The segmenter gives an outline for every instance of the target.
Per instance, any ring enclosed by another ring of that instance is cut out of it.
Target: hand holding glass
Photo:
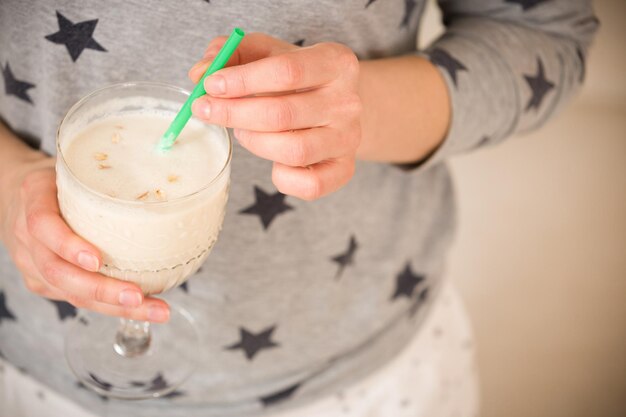
[[[137,283],[146,295],[160,293],[181,284],[200,267],[210,252],[221,230],[228,193],[232,144],[226,129],[192,120],[172,149],[166,152],[157,149],[160,136],[190,93],[169,85],[148,82],[118,84],[96,91],[75,104],[63,120],[57,133],[57,184],[60,210],[65,220],[76,233],[99,248],[103,257],[102,274]],[[192,318],[184,310],[173,308],[169,323],[150,327],[149,323],[123,319],[117,324],[110,318],[96,315],[82,316],[72,329],[66,342],[66,353],[70,366],[82,382],[102,394],[116,397],[137,399],[162,395],[173,390],[189,376],[196,364],[199,341]]]

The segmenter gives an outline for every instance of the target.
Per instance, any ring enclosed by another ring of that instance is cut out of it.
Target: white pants
[[[459,296],[451,284],[447,283],[420,332],[402,352],[388,364],[363,380],[341,392],[318,400],[306,406],[265,416],[270,417],[476,417],[478,413],[478,385],[475,365],[474,344],[470,325]],[[84,409],[16,369],[0,360],[0,417],[96,417],[89,411]]]

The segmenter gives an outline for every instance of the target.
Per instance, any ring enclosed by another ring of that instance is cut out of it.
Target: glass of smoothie
[[[102,274],[138,284],[146,295],[159,294],[181,284],[199,268],[211,251],[222,226],[229,189],[232,142],[226,128],[206,124],[192,117],[171,149],[164,151],[158,150],[158,144],[167,127],[189,95],[187,91],[170,85],[150,82],[129,82],[106,87],[89,94],[74,105],[63,119],[57,133],[57,178],[58,198],[62,216],[74,232],[99,248],[103,258]],[[118,398],[137,399],[166,395],[187,379],[197,365],[199,358],[199,337],[192,316],[180,306],[172,305],[169,323],[157,325],[82,312],[69,331],[66,342],[66,356],[70,366],[81,382],[101,394]]]

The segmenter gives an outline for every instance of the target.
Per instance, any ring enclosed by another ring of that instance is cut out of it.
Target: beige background
[[[452,163],[460,204],[460,231],[449,262],[450,275],[460,288],[473,321],[477,339],[482,387],[483,417],[624,417],[626,411],[626,0],[600,0],[593,3],[602,25],[589,61],[586,85],[577,99],[539,132],[512,139],[500,146],[453,159]],[[428,9],[423,42],[428,42],[440,29],[438,9],[434,6]]]

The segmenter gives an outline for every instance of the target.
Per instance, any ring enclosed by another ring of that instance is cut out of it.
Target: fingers
[[[278,163],[274,163],[272,173],[272,181],[281,193],[294,196],[309,201],[317,199],[337,190],[349,182],[353,175],[355,166],[353,158],[340,158],[326,161],[306,167],[291,167]]]
[[[164,301],[156,298],[149,297],[144,300],[142,305],[136,308],[129,308],[96,302],[91,302],[78,299],[68,299],[69,302],[78,308],[84,308],[102,314],[110,316],[121,317],[141,321],[147,321],[161,323],[169,321],[170,312],[168,304]]]
[[[227,67],[232,66],[239,65],[258,60],[265,57],[298,48],[291,44],[277,39],[262,33],[250,33],[245,36],[227,63]],[[194,83],[197,83],[217,54],[227,39],[227,36],[220,36],[212,40],[206,49],[202,60],[193,66],[188,75]]]
[[[98,271],[102,262],[97,248],[75,234],[63,220],[60,215],[56,195],[56,188],[54,184],[54,177],[40,176],[29,177],[23,184],[26,226],[29,234],[46,247],[64,259],[89,271]]]
[[[235,128],[265,132],[275,132],[298,129],[326,126],[330,124],[332,120],[352,120],[353,114],[359,111],[360,101],[355,94],[333,94],[329,91],[317,90],[295,94],[291,94],[277,97],[263,97],[228,99],[215,98],[205,95],[195,100],[192,106],[192,111],[195,116],[209,123]]]
[[[337,190],[347,183],[355,170],[355,156],[361,136],[360,125],[362,106],[358,93],[359,63],[355,54],[347,46],[331,43],[323,43],[305,48],[299,48],[262,34],[246,37],[229,66],[206,78],[203,85],[207,94],[195,100],[191,108],[195,116],[209,123],[234,128],[240,143],[257,156],[274,161],[273,182],[281,192],[307,200],[313,200]],[[221,37],[210,44],[203,60],[190,71],[190,75],[196,82],[226,39]]]
[[[213,39],[205,51],[202,59],[192,66],[188,73],[188,77],[195,83],[197,83],[214,59],[221,48],[227,40],[227,36],[220,36]],[[240,53],[237,48],[226,63],[226,67],[236,65],[240,62]]]
[[[61,291],[52,287],[40,278],[34,278],[30,276],[25,275],[23,276],[27,289],[33,293],[45,298],[57,301],[65,301],[66,297]]]
[[[142,304],[143,294],[136,284],[112,278],[99,274],[86,271],[67,262],[38,242],[32,241],[30,247],[34,263],[44,280],[53,287],[65,293],[70,301],[76,299],[91,301],[126,307],[136,307]]]
[[[79,308],[84,308],[107,315],[154,322],[166,322],[169,318],[169,307],[165,301],[150,297],[144,298],[138,286],[132,283],[104,276],[100,274],[85,271],[65,261],[41,245],[34,243],[32,250],[35,255],[34,263],[43,279],[43,284],[34,282],[32,291],[47,298],[66,301]]]
[[[193,114],[209,123],[235,128],[240,128],[258,131],[272,132],[306,128],[326,125],[330,122],[327,112],[320,100],[311,100],[305,96],[312,93],[304,93],[278,97],[266,97],[231,99],[218,99],[207,96],[203,96],[195,100],[192,106]]]
[[[28,290],[40,296],[51,299],[58,300],[63,300],[65,299],[62,293],[48,284],[43,278],[36,267],[29,252],[24,244],[18,241],[13,256],[14,261],[19,270],[22,274],[24,282]]]
[[[343,156],[350,151],[358,147],[358,138],[346,131],[329,127],[306,129],[283,132],[261,132],[241,129],[235,130],[235,136],[244,147],[254,154],[262,158],[278,162],[284,165],[299,167],[315,164],[324,160]]]
[[[346,47],[336,44],[319,44],[306,48],[299,48],[286,53],[261,59],[245,64],[223,69],[205,79],[204,86],[207,93],[213,96],[232,98],[264,93],[283,92],[316,87],[327,84],[338,78],[342,72],[347,70],[346,66],[351,65]],[[344,66],[341,61],[346,61]]]
[[[144,299],[141,305],[137,307],[127,307],[120,305],[115,305],[86,298],[83,292],[75,291],[73,287],[68,291],[64,291],[52,285],[44,278],[35,265],[25,246],[19,243],[14,258],[16,264],[22,273],[26,287],[32,292],[38,295],[49,299],[69,302],[79,308],[83,308],[87,309],[111,316],[122,317],[137,320],[142,320],[154,322],[166,322],[169,318],[169,307],[165,301],[149,297]],[[98,277],[107,280],[114,280],[113,279],[98,275]],[[59,263],[64,261],[59,258]]]
[[[21,190],[23,213],[17,217],[15,225],[16,242],[12,256],[24,278],[24,283],[30,291],[44,297],[56,300],[64,300],[80,308],[84,308],[110,315],[157,322],[166,322],[169,318],[169,308],[164,301],[152,298],[144,298],[140,289],[136,284],[107,277],[91,271],[97,271],[101,264],[99,252],[95,247],[74,234],[61,218],[57,201],[53,169],[34,171],[24,180]]]

